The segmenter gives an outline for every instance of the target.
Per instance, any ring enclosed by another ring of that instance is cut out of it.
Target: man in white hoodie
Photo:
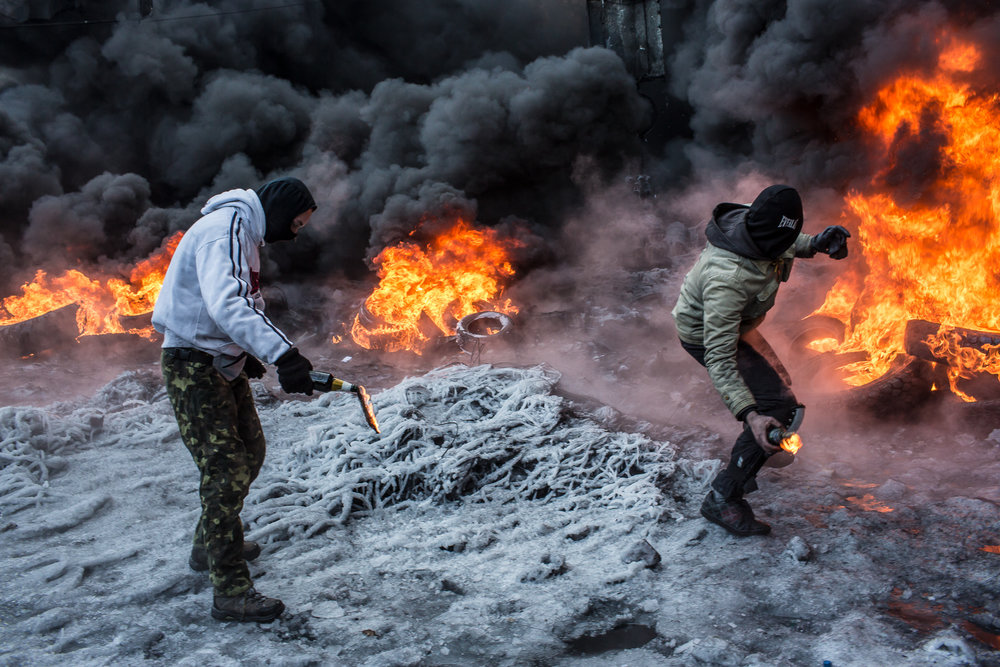
[[[231,190],[212,197],[201,211],[202,217],[185,233],[172,258],[153,312],[152,324],[164,336],[161,363],[167,391],[184,441],[201,473],[200,492],[202,509],[189,562],[193,570],[209,571],[214,590],[212,616],[221,620],[269,622],[285,610],[282,601],[260,595],[254,588],[246,562],[259,556],[260,546],[244,539],[240,513],[250,485],[261,469],[266,445],[247,378],[260,378],[266,370],[258,359],[275,366],[284,392],[312,394],[311,364],[265,314],[259,279],[261,245],[294,238],[308,222],[316,205],[307,187],[296,178],[281,178],[269,182],[256,190]]]

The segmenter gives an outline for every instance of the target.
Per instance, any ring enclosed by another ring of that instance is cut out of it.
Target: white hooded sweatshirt
[[[215,366],[230,380],[242,371],[244,350],[267,363],[272,363],[292,347],[291,341],[265,316],[259,281],[260,259],[259,249],[264,243],[265,215],[257,194],[251,190],[234,189],[212,197],[201,211],[202,217],[185,233],[172,258],[153,311],[152,322],[155,329],[164,335],[163,347],[191,347],[215,356]]]

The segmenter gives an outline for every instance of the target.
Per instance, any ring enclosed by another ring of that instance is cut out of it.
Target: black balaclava
[[[752,239],[764,256],[771,259],[776,259],[795,242],[803,226],[803,212],[801,199],[797,191],[788,185],[777,184],[767,188],[760,193],[751,205],[747,213],[745,221],[746,227]]]
[[[264,238],[265,242],[272,243],[278,241],[295,239],[295,235],[291,229],[292,222],[299,215],[309,210],[315,210],[317,207],[313,198],[307,187],[298,178],[286,177],[273,180],[255,190],[261,202],[265,217],[266,228]]]

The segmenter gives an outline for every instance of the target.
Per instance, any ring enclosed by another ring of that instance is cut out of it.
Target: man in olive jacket
[[[708,242],[693,268],[686,274],[673,314],[682,347],[707,369],[710,378],[731,413],[745,425],[733,447],[728,465],[713,479],[712,488],[701,507],[703,517],[739,536],[768,534],[771,526],[756,519],[743,494],[757,489],[755,478],[765,460],[780,449],[767,441],[768,430],[789,425],[799,404],[780,371],[746,339],[760,335],[754,331],[774,304],[780,283],[787,281],[795,257],[812,257],[819,251],[839,260],[847,256],[848,231],[840,226],[829,226],[816,236],[802,233],[803,217],[801,198],[793,187],[778,184],[764,189],[751,205],[728,203],[717,204],[705,231]]]

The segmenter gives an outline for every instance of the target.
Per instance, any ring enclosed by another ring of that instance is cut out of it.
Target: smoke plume
[[[621,57],[602,46],[589,47],[587,4],[580,0],[477,2],[473,0],[255,3],[163,0],[143,19],[132,1],[72,3],[45,23],[0,22],[0,257],[10,258],[0,284],[5,295],[37,268],[140,259],[171,232],[190,226],[205,199],[221,189],[256,186],[272,176],[295,175],[309,183],[320,206],[309,232],[295,243],[271,249],[271,268],[286,275],[313,276],[339,270],[363,274],[374,254],[438,212],[456,212],[554,245],[564,241],[563,225],[573,219],[575,238],[608,238],[607,230],[585,225],[616,225],[585,213],[594,182],[619,188],[625,177],[649,172],[660,200],[738,200],[738,184],[774,179],[803,189],[842,190],[868,174],[867,146],[854,128],[857,111],[891,74],[932,67],[942,26],[970,35],[997,53],[1000,13],[990,1],[950,2],[775,0],[751,3],[723,0],[661,4],[671,124],[661,147],[644,144],[639,133],[656,121]],[[907,158],[930,174],[938,166],[918,153]],[[899,185],[919,194],[919,177],[898,177]],[[997,89],[996,71],[975,84]]]

